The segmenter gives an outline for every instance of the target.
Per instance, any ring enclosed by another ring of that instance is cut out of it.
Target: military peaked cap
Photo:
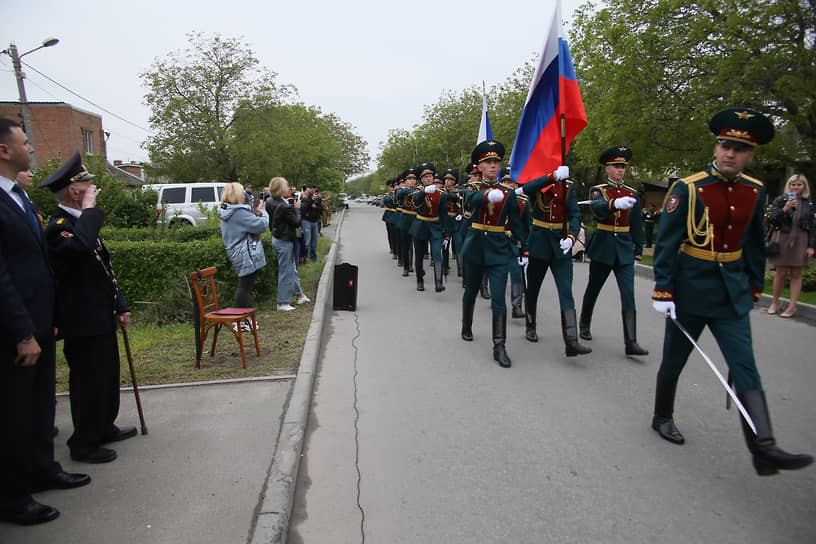
[[[82,164],[79,152],[75,152],[69,160],[53,174],[37,186],[40,188],[47,187],[54,193],[75,182],[90,180],[95,177],[88,172]]]
[[[720,143],[728,142],[735,143],[742,147],[754,147],[760,144],[766,144],[772,140],[775,132],[774,127],[770,120],[760,112],[746,108],[729,108],[719,112],[713,116],[709,122],[709,128],[717,137]]]
[[[474,149],[471,155],[471,161],[477,164],[485,160],[492,159],[502,160],[505,153],[505,148],[503,144],[495,140],[485,140],[477,145]]]
[[[621,164],[627,165],[632,156],[632,150],[627,146],[622,145],[609,148],[600,155],[599,162],[604,165]]]

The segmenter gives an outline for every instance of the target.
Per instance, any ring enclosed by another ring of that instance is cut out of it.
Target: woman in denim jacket
[[[276,177],[271,179],[269,186],[270,197],[266,202],[266,208],[269,218],[268,226],[273,235],[273,245],[278,261],[277,304],[277,311],[289,311],[295,309],[290,303],[293,296],[297,295],[297,305],[309,302],[308,297],[302,291],[296,265],[294,259],[294,247],[297,242],[296,229],[301,224],[300,207],[300,199],[295,199],[291,207],[285,197],[289,191],[288,181],[282,177]]]

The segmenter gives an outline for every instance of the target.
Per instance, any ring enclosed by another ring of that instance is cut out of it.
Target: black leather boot
[[[457,253],[458,254],[455,254],[457,269],[457,277],[463,277],[463,272],[462,259],[461,255]]]
[[[443,283],[442,264],[441,262],[436,262],[432,264],[434,268],[435,292],[440,292],[445,291],[445,287]]]
[[[413,265],[414,257],[414,251],[412,246],[409,246],[408,251],[408,261],[409,273],[413,273],[414,271],[414,263]]]
[[[636,338],[636,310],[624,310],[622,313],[625,347],[625,353],[627,356],[632,355],[648,355],[648,350],[645,349],[638,345]]]
[[[780,470],[795,470],[803,468],[813,463],[813,457],[806,454],[791,454],[777,447],[773,435],[764,390],[749,390],[736,394],[740,400],[753,421],[757,431],[755,436],[744,418],[740,417],[747,446],[753,457],[753,465],[758,475],[763,476],[776,474]]]
[[[463,301],[462,310],[462,326],[461,335],[463,340],[468,341],[473,341],[472,324],[475,306],[475,302],[471,302]]]
[[[675,398],[677,384],[677,380],[670,381],[662,380],[658,377],[656,387],[652,427],[661,437],[670,442],[677,444],[683,444],[685,441],[684,437],[676,426],[673,420],[673,409]]]
[[[565,352],[567,357],[574,357],[572,356],[587,354],[592,352],[591,348],[586,347],[578,343],[578,329],[576,321],[576,313],[575,309],[561,310],[561,315],[562,333],[565,345]]]
[[[410,251],[406,248],[402,248],[402,263],[403,271],[402,276],[405,277],[409,276],[410,272]]]
[[[490,299],[491,297],[489,289],[487,273],[483,274],[480,289],[481,296],[485,299]]]
[[[532,303],[528,300],[526,304],[525,327],[525,335],[526,339],[532,342],[537,342],[538,340],[536,329],[536,303]]]
[[[492,313],[492,320],[493,357],[501,367],[506,368],[511,367],[511,361],[508,356],[505,349],[506,331],[506,325],[507,315]]]
[[[595,302],[594,300],[591,301],[584,298],[582,305],[582,311],[581,311],[579,327],[580,331],[580,338],[587,340],[593,340],[590,332],[590,328]]]
[[[511,283],[511,296],[512,318],[524,318],[525,314],[522,308],[522,304],[524,295],[523,290],[523,283]]]
[[[424,278],[425,272],[421,261],[417,263],[416,273],[417,291],[424,291]]]

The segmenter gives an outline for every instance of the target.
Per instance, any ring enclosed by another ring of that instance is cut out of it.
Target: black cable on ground
[[[365,523],[365,513],[360,501],[361,491],[361,475],[359,459],[360,448],[359,439],[359,419],[360,415],[358,405],[358,386],[357,382],[358,368],[358,349],[355,342],[360,336],[359,322],[356,311],[354,314],[356,333],[352,340],[352,346],[354,350],[354,361],[353,365],[354,371],[353,375],[354,393],[354,399],[353,406],[355,414],[354,419],[355,462],[355,467],[357,474],[357,494],[356,498],[357,506],[361,514],[360,528],[361,532],[361,543],[365,544],[366,538],[364,525]]]

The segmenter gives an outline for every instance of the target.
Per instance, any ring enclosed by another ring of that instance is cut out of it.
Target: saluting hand
[[[97,196],[102,190],[93,184],[90,184],[84,193],[82,201],[82,210],[95,207]]]

